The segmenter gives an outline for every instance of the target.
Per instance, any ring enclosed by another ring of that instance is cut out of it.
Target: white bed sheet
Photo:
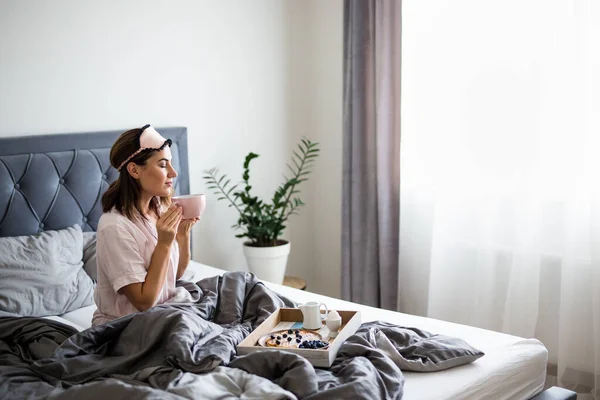
[[[363,322],[379,320],[386,321],[402,326],[419,328],[434,333],[444,334],[461,338],[480,350],[484,351],[486,355],[473,363],[437,373],[415,373],[405,372],[404,400],[462,400],[481,400],[485,399],[502,400],[510,400],[529,399],[542,390],[545,382],[547,358],[547,351],[541,342],[535,339],[526,339],[509,335],[453,323],[374,308],[295,289],[280,285],[264,282],[273,290],[297,302],[314,301],[324,302],[328,307],[340,310],[360,310]],[[65,322],[79,330],[87,329],[90,325],[95,306],[88,306],[51,319]],[[193,262],[183,277],[193,281],[207,277],[223,274],[223,270]]]

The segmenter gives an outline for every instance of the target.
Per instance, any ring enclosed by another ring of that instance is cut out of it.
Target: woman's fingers
[[[172,243],[176,236],[178,225],[181,218],[182,210],[180,206],[176,205],[172,205],[158,220],[156,224],[158,235],[158,241],[162,243],[168,244]]]
[[[192,227],[195,223],[196,222],[194,218],[190,219],[182,220],[178,228],[178,233],[181,234],[188,234],[191,230]]]
[[[170,215],[175,212],[181,208],[177,203],[173,203],[165,212],[162,216],[165,217]]]
[[[177,204],[173,204],[160,216],[157,222],[158,223],[164,222],[165,221],[172,215],[177,212],[179,207],[178,208]]]
[[[180,207],[175,207],[175,210],[174,210],[167,214],[167,213],[159,220],[164,226],[168,227],[172,226],[173,223],[178,221],[181,216],[182,211]]]
[[[192,225],[192,221],[191,219],[187,219],[185,220],[181,220],[180,225],[181,227],[185,229],[190,229],[188,228]]]
[[[181,209],[177,212],[172,214],[167,222],[168,222],[168,226],[172,228],[174,227],[176,228],[179,223],[180,223],[182,214],[182,210]]]
[[[170,226],[172,229],[177,230],[179,225],[181,222],[181,214],[180,214],[171,222]]]

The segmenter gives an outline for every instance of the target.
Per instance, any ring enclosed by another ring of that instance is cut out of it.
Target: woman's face
[[[171,153],[169,148],[165,147],[162,151],[157,151],[147,160],[145,165],[139,167],[139,182],[143,191],[152,196],[166,197],[174,194],[174,178],[178,175],[171,164]]]

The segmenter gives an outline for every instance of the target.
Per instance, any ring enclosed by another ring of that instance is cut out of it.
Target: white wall
[[[288,266],[290,273],[308,278],[308,290],[336,297],[340,297],[341,235],[342,148],[343,42],[343,2],[339,0],[306,0],[289,3],[293,17],[290,29],[291,47],[299,49],[291,58],[293,75],[299,77],[293,81],[293,95],[290,105],[295,112],[291,114],[295,117],[292,129],[294,144],[304,135],[320,143],[321,153],[313,173],[303,187],[302,197],[307,205],[290,223],[293,249]]]
[[[243,157],[251,150],[262,156],[253,162],[251,179],[257,194],[270,198],[281,177],[297,139],[303,134],[322,143],[323,155],[302,197],[308,205],[292,223],[286,234],[293,244],[289,267],[291,273],[306,277],[312,290],[335,294],[339,293],[339,229],[341,174],[341,1],[222,0],[218,1],[95,1],[61,0],[52,2],[27,0],[0,0],[0,136],[119,129],[126,129],[151,123],[155,126],[188,126],[192,193],[206,191],[201,172],[216,165],[233,178],[240,179]],[[240,242],[230,227],[237,220],[234,211],[211,195],[205,217],[195,229],[194,260],[231,270],[246,268]]]

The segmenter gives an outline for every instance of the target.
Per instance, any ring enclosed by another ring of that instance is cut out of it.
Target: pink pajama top
[[[92,325],[98,325],[138,311],[119,289],[130,284],[144,282],[158,238],[156,227],[153,223],[139,219],[133,222],[114,209],[110,212],[104,213],[100,218],[97,229],[96,257],[97,261],[97,283],[94,294],[95,301],[97,308],[93,316]],[[165,282],[157,299],[157,305],[170,301],[181,302],[189,301],[189,293],[183,288],[175,288],[176,277],[179,260],[179,247],[175,241],[171,249]]]

